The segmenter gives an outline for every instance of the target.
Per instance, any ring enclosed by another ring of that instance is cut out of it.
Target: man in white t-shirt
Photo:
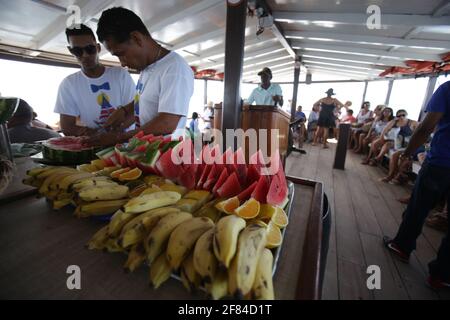
[[[97,34],[99,39],[112,54],[118,57],[122,65],[137,70],[141,72],[134,101],[113,113],[105,124],[107,128],[121,128],[123,123],[127,123],[131,119],[135,119],[136,129],[125,133],[117,134],[109,132],[85,141],[88,145],[110,145],[127,140],[141,129],[145,134],[164,135],[171,134],[177,129],[184,129],[186,125],[186,119],[188,112],[190,99],[193,93],[194,79],[193,71],[182,57],[176,53],[162,48],[151,36],[143,22],[133,11],[120,7],[114,7],[103,12],[98,24]]]
[[[282,90],[279,84],[271,84],[272,75],[272,71],[266,67],[257,74],[261,77],[261,82],[259,86],[253,90],[250,96],[244,103],[250,105],[254,102],[258,105],[283,106],[283,99]]]
[[[65,78],[60,85],[54,111],[60,114],[60,126],[65,135],[80,136],[96,134],[103,126],[108,118],[117,108],[128,103],[134,97],[135,85],[130,75],[125,69],[118,67],[106,67],[99,63],[100,46],[97,42],[93,31],[84,24],[77,28],[66,29],[66,34],[69,45],[68,49],[75,56],[81,67],[81,71],[75,73]]]

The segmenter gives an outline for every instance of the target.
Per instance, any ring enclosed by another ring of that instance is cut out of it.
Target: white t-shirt
[[[194,88],[194,74],[192,70],[183,58],[178,54],[174,52],[170,53],[158,61],[150,65],[142,71],[136,88],[137,90],[134,101],[136,128],[140,127],[153,119],[160,113],[168,113],[182,116],[179,121],[177,129],[184,129],[186,125],[186,118],[189,108],[189,104]]]
[[[81,71],[75,73],[65,78],[60,85],[54,112],[57,113],[72,116],[79,117],[82,124],[90,128],[99,128],[116,108],[127,104],[133,100],[135,92],[135,84],[129,73],[125,69],[118,67],[106,67],[103,75],[98,78],[89,78]]]

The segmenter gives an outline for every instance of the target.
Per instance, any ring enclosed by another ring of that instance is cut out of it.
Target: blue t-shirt
[[[431,164],[450,168],[450,81],[447,81],[438,88],[431,98],[426,109],[427,112],[439,112],[444,114],[439,123],[438,122],[438,127],[433,137],[430,150],[427,154],[427,161]]]
[[[306,117],[305,113],[301,112],[296,112],[295,115],[295,119],[297,120],[301,118],[305,119],[306,121]]]

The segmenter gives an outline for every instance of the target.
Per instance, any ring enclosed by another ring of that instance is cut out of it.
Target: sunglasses
[[[97,46],[95,45],[87,45],[89,46],[81,47],[68,47],[68,49],[70,52],[72,54],[77,57],[81,57],[83,55],[83,51],[87,53],[88,55],[92,55],[96,53],[97,53]]]

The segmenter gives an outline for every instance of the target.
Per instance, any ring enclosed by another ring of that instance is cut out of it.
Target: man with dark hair
[[[85,140],[88,145],[111,145],[128,139],[135,134],[137,130],[142,130],[147,134],[164,135],[173,133],[177,128],[184,132],[190,99],[193,93],[194,78],[193,71],[181,56],[162,47],[153,39],[142,21],[133,11],[120,7],[115,7],[102,12],[98,25],[97,34],[100,40],[111,54],[118,57],[122,65],[137,70],[141,72],[134,101],[114,112],[105,124],[107,128],[121,128],[122,124],[134,119],[136,127],[135,131],[118,134],[110,132]],[[177,130],[176,135],[181,133]]]
[[[20,99],[19,104],[12,118],[8,122],[8,134],[10,138],[11,143],[32,143],[36,141],[46,140],[51,138],[60,137],[60,135],[55,131],[43,128],[36,128],[31,125],[33,118],[33,110],[25,100]]]
[[[130,75],[125,69],[118,67],[105,67],[99,61],[99,53],[101,49],[92,30],[83,24],[78,28],[66,28],[66,36],[69,44],[68,49],[76,58],[81,67],[81,71],[71,75],[64,79],[59,88],[55,111],[60,114],[60,126],[65,135],[78,136],[90,136],[96,134],[103,126],[110,115],[120,106],[127,104],[134,96],[135,85]]]
[[[269,68],[265,67],[258,74],[261,79],[261,83],[258,87],[254,89],[249,97],[245,103],[250,105],[254,102],[258,105],[272,105],[283,107],[283,97],[281,88],[279,84],[272,84],[271,81],[272,77],[272,73]]]

